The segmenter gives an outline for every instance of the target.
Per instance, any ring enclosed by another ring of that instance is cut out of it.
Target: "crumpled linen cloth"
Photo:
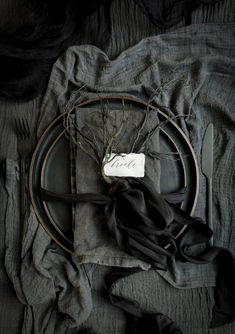
[[[233,97],[234,49],[234,24],[218,25],[205,25],[183,28],[168,34],[146,38],[135,46],[125,51],[116,59],[111,61],[101,50],[91,46],[71,47],[54,67],[49,85],[42,106],[44,116],[41,120],[41,124],[50,121],[54,116],[48,117],[48,110],[54,110],[54,114],[62,112],[71,93],[76,89],[85,85],[90,93],[85,95],[84,99],[96,96],[96,92],[113,95],[127,93],[140,98],[147,99],[154,96],[154,101],[157,106],[170,115],[185,115],[178,122],[185,133],[190,139],[198,161],[200,176],[200,190],[195,215],[205,220],[206,186],[205,179],[200,170],[200,153],[203,135],[208,122],[213,122],[215,127],[213,195],[213,204],[214,222],[212,227],[214,231],[214,245],[228,248],[234,252],[234,246],[232,240],[234,233],[233,219],[234,215],[233,207],[234,197],[233,191],[234,175],[233,163],[234,151],[233,142],[234,134]],[[167,273],[158,272],[174,286],[184,288],[215,285],[216,268],[211,265],[195,265],[172,261],[170,269]]]
[[[6,164],[6,189],[8,196],[6,215],[6,223],[7,221],[5,241],[6,242],[5,267],[8,275],[12,282],[15,291],[20,302],[25,305],[22,333],[65,333],[68,328],[77,328],[86,320],[92,308],[92,302],[89,282],[86,270],[83,266],[76,265],[58,246],[51,242],[50,238],[39,224],[32,207],[30,206],[27,219],[25,223],[22,242],[22,248],[17,242],[18,234],[21,228],[21,222],[19,221],[18,206],[19,201],[17,195],[19,187],[19,166],[17,160],[7,159]],[[15,255],[15,248],[18,244],[18,251],[21,262],[17,261],[18,259]]]
[[[92,95],[99,89],[104,94],[125,92],[146,99],[159,91],[154,101],[167,112],[174,114],[183,113],[188,116],[179,123],[192,142],[200,165],[200,151],[202,136],[207,123],[213,120],[215,127],[215,166],[213,187],[214,229],[214,245],[227,247],[234,252],[234,167],[234,93],[234,25],[211,25],[193,26],[165,35],[145,39],[132,48],[122,53],[117,59],[112,61],[100,50],[91,46],[72,47],[57,61],[52,72],[47,92],[44,98],[38,122],[38,136],[45,128],[64,108],[71,93],[85,84]],[[15,263],[16,241],[18,212],[16,202],[17,184],[11,184],[17,181],[17,165],[13,162],[7,162],[7,179],[6,185],[8,196],[5,241],[7,246],[5,254],[5,264],[7,273],[13,284],[16,292],[22,302],[28,300],[24,322],[24,333],[36,332],[54,333],[64,333],[66,328],[75,326],[74,333],[78,327],[89,315],[92,303],[90,298],[89,281],[83,268],[76,265],[76,259],[71,259],[52,242],[38,223],[31,208],[25,231],[22,248],[21,263]],[[172,262],[170,271],[161,275],[173,285],[182,288],[214,286],[216,268]],[[204,218],[205,214],[205,180],[201,174],[199,199],[195,214]],[[137,297],[140,303],[147,303],[143,295],[142,299]],[[158,302],[155,297],[152,302]],[[198,333],[203,333],[201,327]]]

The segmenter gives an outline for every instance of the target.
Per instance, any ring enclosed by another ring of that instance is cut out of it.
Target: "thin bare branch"
[[[143,142],[141,146],[138,150],[138,153],[142,152],[146,145],[151,139],[155,134],[158,129],[162,127],[162,126],[168,122],[173,120],[177,118],[180,118],[188,116],[186,115],[178,115],[170,117],[169,117],[165,120],[157,124],[151,131],[147,133],[146,137]]]
[[[160,160],[163,159],[167,160],[176,161],[182,160],[182,158],[184,158],[188,156],[189,155],[184,155],[180,152],[165,152],[149,151],[145,151],[145,155],[149,156],[151,158]],[[179,158],[174,158],[171,156],[177,156],[178,154]]]
[[[74,119],[74,115],[71,115],[74,110],[74,108],[72,108],[66,113],[63,120],[63,124],[66,131],[65,136],[76,145],[80,147],[80,149],[90,156],[99,166],[100,164],[100,158],[96,149],[95,145],[86,134],[82,132],[77,125]],[[78,135],[80,136],[80,140],[75,139],[75,134],[73,134],[74,130],[75,130]],[[88,145],[91,150],[92,150],[93,154],[88,150],[90,149],[85,148],[84,144]],[[83,141],[83,143],[82,144],[81,137]]]
[[[120,126],[112,136],[110,139],[105,151],[105,155],[113,153],[112,152],[113,144],[114,142],[118,137],[121,133],[125,124],[126,120],[125,119],[125,112],[124,107],[122,110],[123,114]]]

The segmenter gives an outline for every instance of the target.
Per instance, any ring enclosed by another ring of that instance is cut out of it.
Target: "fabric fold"
[[[109,146],[116,154],[123,153],[137,152],[140,146],[140,139],[145,137],[147,133],[153,129],[159,122],[157,111],[151,110],[146,120],[146,124],[141,134],[140,138],[138,132],[145,119],[146,114],[146,110],[138,106],[134,109],[127,106],[119,109],[104,101],[91,108],[82,108],[76,107],[74,114],[75,118],[69,120],[75,128],[76,143],[81,142],[83,147],[76,145],[72,151],[75,152],[73,166],[74,164],[75,174],[74,178],[75,182],[72,192],[76,194],[81,193],[102,193],[106,196],[111,196],[108,193],[108,187],[102,175],[102,162],[106,157],[106,151]],[[124,252],[110,235],[109,230],[107,229],[105,213],[103,209],[95,204],[84,204],[77,202],[74,211],[74,250],[78,257],[79,261],[102,264],[112,266],[118,266],[127,267],[140,266],[144,269],[148,269],[150,265]],[[160,162],[158,159],[146,158],[146,173],[150,173],[154,180],[154,187],[159,190],[160,180]],[[159,132],[157,130],[148,143],[152,150],[159,151]],[[120,102],[122,105],[122,95],[116,95],[120,97]],[[114,136],[118,133],[117,137]]]
[[[111,201],[109,201],[105,198],[103,202],[107,226],[110,232],[120,249],[136,258],[144,261],[150,264],[152,268],[160,270],[169,270],[169,266],[168,259],[174,256],[179,260],[193,263],[194,265],[211,263],[216,261],[218,267],[217,282],[215,290],[215,305],[213,310],[211,326],[217,327],[233,321],[235,317],[235,290],[234,286],[235,276],[235,259],[229,250],[218,247],[205,247],[213,234],[212,230],[202,221],[189,216],[180,208],[176,209],[176,205],[171,206],[171,195],[167,195],[168,202],[164,199],[164,195],[159,194],[154,190],[154,185],[150,179],[146,177],[144,180],[137,178],[120,178],[112,185],[110,193]],[[186,228],[177,239],[174,236],[174,231],[169,230],[170,224],[177,223],[183,225],[187,222]],[[190,248],[198,245],[203,245],[204,249],[192,255],[186,254]],[[49,194],[45,192],[44,200],[50,200]],[[101,204],[96,199],[96,194],[94,194],[94,203]],[[92,195],[89,195],[87,204],[92,201]],[[56,199],[56,193],[51,196],[52,201]],[[72,198],[67,195],[64,198],[65,201]],[[127,300],[125,308],[131,307]],[[76,195],[73,197],[79,201],[79,197]],[[171,246],[166,249],[167,242]],[[176,218],[174,212],[175,208],[177,213]],[[183,201],[184,195],[180,191]],[[175,202],[175,195],[173,195],[173,202]],[[43,189],[41,189],[42,196],[44,194]],[[181,222],[181,215],[183,218],[183,224]],[[59,200],[64,196],[60,195]]]
[[[27,334],[32,332],[49,334],[54,333],[63,333],[69,328],[78,328],[88,318],[92,308],[92,299],[89,281],[85,268],[76,263],[76,259],[69,258],[67,254],[52,242],[50,238],[38,222],[37,218],[32,206],[30,206],[25,220],[24,231],[22,241],[19,237],[19,231],[22,226],[19,220],[19,208],[17,204],[19,201],[19,168],[18,161],[7,158],[6,165],[6,188],[8,196],[7,202],[5,232],[6,230],[5,239],[6,248],[5,257],[5,268],[9,278],[11,281],[18,299],[24,306],[24,317],[22,329],[22,333]]]
[[[59,60],[53,70],[50,85],[44,99],[40,121],[39,133],[41,133],[44,124],[53,119],[57,111],[62,112],[71,93],[85,84],[90,93],[86,96],[82,96],[79,101],[84,101],[92,97],[97,96],[95,92],[112,95],[118,93],[128,92],[145,99],[152,98],[154,94],[158,93],[154,99],[154,103],[171,115],[180,113],[185,115],[185,119],[179,119],[178,123],[189,138],[199,162],[201,141],[206,123],[213,121],[216,127],[215,163],[217,167],[214,172],[213,197],[215,211],[214,227],[213,225],[215,245],[228,248],[233,252],[234,248],[233,238],[234,232],[233,219],[234,215],[233,208],[234,197],[233,186],[234,181],[232,168],[233,164],[234,151],[232,138],[234,138],[234,118],[232,113],[234,101],[232,92],[234,67],[233,24],[225,25],[203,24],[182,29],[176,32],[146,39],[134,47],[126,51],[117,59],[112,61],[102,52],[96,48],[84,46],[70,48],[63,58]],[[211,265],[197,264],[173,260],[167,272],[159,271],[160,275],[173,286],[180,288],[215,287],[215,274],[218,268],[216,262]],[[200,190],[195,215],[205,219],[205,181],[200,173]],[[194,310],[199,319],[207,319],[211,303],[206,301],[205,312],[206,316]],[[91,192],[91,190],[79,188],[74,188],[74,193]],[[209,288],[201,288],[200,292],[204,295],[213,291]],[[208,325],[202,320],[199,331],[203,331]],[[192,255],[192,250],[183,249],[187,256]],[[183,318],[181,324],[182,328],[190,325],[185,323]],[[191,315],[187,314],[186,318],[190,320]],[[168,297],[169,305],[172,298]],[[97,73],[96,68],[102,69]],[[185,293],[181,289],[179,294]]]

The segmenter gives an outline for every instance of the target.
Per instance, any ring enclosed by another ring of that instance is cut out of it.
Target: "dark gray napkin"
[[[137,135],[146,114],[146,108],[141,109],[140,107],[131,110],[127,104],[122,112],[122,102],[120,99],[120,110],[115,109],[110,102],[106,105],[105,118],[105,122],[102,107],[99,101],[97,108],[76,108],[76,125],[79,130],[75,132],[77,142],[82,142],[87,150],[85,153],[78,145],[76,148],[75,166],[76,174],[76,187],[75,191],[78,193],[103,193],[107,192],[107,185],[102,179],[101,171],[102,167],[96,164],[92,157],[96,156],[91,146],[86,144],[82,136],[86,136],[93,144],[102,163],[104,156],[105,150],[108,146],[112,136],[119,130],[123,121],[124,123],[121,131],[117,138],[113,143],[113,152],[120,153],[130,153],[136,138],[137,138],[136,144],[133,148],[133,153],[137,153],[141,147],[147,133],[157,126],[159,122],[157,112],[153,110],[148,112],[148,118],[138,140]],[[99,206],[89,203],[78,203],[76,206],[74,220],[74,243],[75,251],[81,263],[87,262],[115,266],[131,267],[136,266],[140,266],[144,269],[148,269],[149,265],[126,254],[119,248],[109,232],[104,216],[104,206]],[[154,182],[157,191],[159,190],[160,180],[160,161],[146,156],[146,173]],[[143,152],[149,150],[159,152],[159,132],[156,128],[156,132],[148,142]]]

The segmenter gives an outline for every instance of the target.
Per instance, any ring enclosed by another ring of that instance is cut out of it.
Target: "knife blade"
[[[209,123],[206,129],[203,140],[202,144],[201,155],[201,166],[202,172],[206,178],[207,182],[207,211],[206,209],[207,215],[207,220],[208,226],[212,229],[213,218],[212,207],[212,184],[213,170],[214,148],[214,127],[213,123]],[[213,239],[211,237],[210,244],[214,243],[213,242]]]

